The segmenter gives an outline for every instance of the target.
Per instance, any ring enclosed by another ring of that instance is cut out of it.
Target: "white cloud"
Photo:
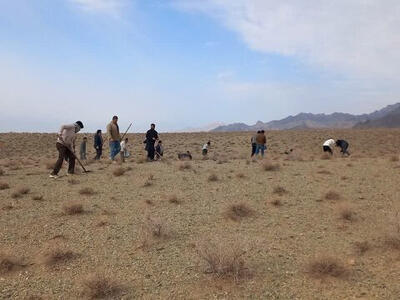
[[[189,11],[198,11],[212,16],[221,22],[230,29],[238,33],[249,47],[254,50],[266,53],[275,53],[298,58],[304,62],[314,66],[351,75],[374,78],[391,78],[400,75],[400,2],[395,0],[306,0],[302,1],[294,0],[206,0],[202,1],[188,0],[175,0],[174,4],[180,8]]]
[[[110,14],[108,15],[118,16],[120,15],[127,4],[126,0],[68,0],[71,2],[76,5],[81,9],[87,12],[93,13]]]

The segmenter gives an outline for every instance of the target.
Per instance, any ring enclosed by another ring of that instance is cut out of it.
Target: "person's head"
[[[125,138],[125,142],[128,142],[128,138]]]
[[[266,132],[263,130],[261,130],[261,133],[264,134]]]
[[[75,124],[75,131],[76,133],[80,131],[80,130],[84,128],[84,126],[82,122],[80,121],[76,121]]]
[[[159,139],[158,144],[162,144],[162,141],[160,140]]]
[[[210,140],[209,142],[208,140],[207,145],[210,146],[211,144]]]
[[[151,129],[155,129],[155,124],[153,122],[151,125]]]
[[[114,115],[116,116],[113,116],[112,121],[114,124],[117,124],[118,120],[118,116]]]
[[[338,140],[336,140],[336,146],[339,146],[340,145],[340,141]]]
[[[83,137],[83,141],[87,141],[87,137]]]
[[[261,133],[260,129],[259,131],[258,129],[257,134]]]
[[[102,131],[100,129],[96,131],[96,135],[101,135]]]

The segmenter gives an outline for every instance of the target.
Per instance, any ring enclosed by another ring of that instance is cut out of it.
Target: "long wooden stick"
[[[129,130],[132,125],[132,124],[131,122],[129,126],[123,135],[121,139],[121,142]]]

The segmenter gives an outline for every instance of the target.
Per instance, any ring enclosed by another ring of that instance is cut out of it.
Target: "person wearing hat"
[[[74,174],[75,162],[75,146],[76,134],[84,127],[82,121],[78,121],[74,123],[69,125],[62,125],[58,134],[57,142],[56,143],[56,147],[59,153],[59,156],[53,170],[50,175],[50,178],[57,178],[60,170],[62,166],[64,159],[68,159],[69,166],[68,169],[68,174]]]

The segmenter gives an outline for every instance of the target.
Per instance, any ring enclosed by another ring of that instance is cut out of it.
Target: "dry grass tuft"
[[[262,167],[264,171],[276,171],[280,170],[280,165],[278,164],[279,163],[275,164],[267,160],[262,163]]]
[[[191,163],[186,161],[187,162],[182,162],[178,164],[178,169],[182,171],[191,169],[192,167]]]
[[[90,299],[103,299],[105,298],[110,299],[114,299],[121,291],[119,286],[114,282],[109,279],[104,275],[100,274],[93,274],[86,278],[83,282],[84,289],[83,290],[83,294]]]
[[[2,176],[6,173],[5,172],[1,167],[0,169],[0,176]]]
[[[171,195],[168,197],[168,201],[171,203],[176,204],[180,204],[181,202],[176,195]]]
[[[117,168],[113,170],[113,175],[117,177],[120,176],[124,175],[124,174],[126,170],[124,168],[120,167]]]
[[[0,253],[0,274],[6,274],[13,271],[18,268],[21,267],[25,266],[21,261],[16,258],[4,253]]]
[[[281,200],[276,198],[276,199],[271,200],[271,202],[270,202],[272,205],[277,207],[282,206],[282,204]]]
[[[288,191],[284,188],[280,186],[276,186],[275,188],[274,186],[273,193],[276,194],[277,194],[281,196],[288,193]]]
[[[235,221],[239,221],[244,218],[252,216],[254,213],[254,211],[250,208],[249,208],[247,204],[243,203],[238,203],[240,204],[234,204],[229,206],[226,213],[226,216],[231,219]]]
[[[208,178],[208,181],[211,182],[215,182],[219,180],[217,175],[214,173],[212,174],[210,174]]]
[[[360,255],[362,255],[371,249],[371,246],[369,242],[368,241],[364,241],[362,242],[355,242],[354,247],[355,245],[356,252]]]
[[[72,260],[78,256],[75,253],[70,250],[65,250],[67,249],[55,247],[50,249],[45,252],[43,257],[44,259],[44,263],[48,266],[53,266],[55,265],[67,263],[68,261]]]
[[[9,185],[7,183],[1,182],[0,183],[0,190],[2,190],[9,189]]]
[[[84,211],[83,205],[79,203],[75,202],[71,202],[71,203],[64,204],[63,209],[64,213],[67,215],[75,215],[82,214]]]
[[[334,257],[328,256],[322,256],[314,259],[307,265],[307,272],[312,276],[316,278],[331,277],[339,278],[345,276],[348,271],[347,270],[343,263]]]
[[[22,195],[25,195],[29,193],[30,192],[30,188],[24,187],[23,187],[17,190],[19,191],[16,191]]]
[[[339,194],[337,192],[333,191],[328,191],[325,195],[325,199],[330,200],[339,200],[341,198]]]
[[[43,195],[33,195],[32,198],[32,200],[38,201],[42,201],[43,199]]]
[[[354,218],[355,214],[353,210],[349,204],[340,204],[342,205],[338,206],[338,212],[340,216],[343,220],[350,221],[354,221]]]
[[[95,190],[94,192],[93,188],[89,187],[84,187],[86,188],[83,188],[79,190],[79,194],[84,195],[93,195],[95,194]]]
[[[400,159],[398,155],[393,155],[392,157],[391,155],[390,161],[393,162],[398,162]]]
[[[154,205],[153,201],[149,199],[147,199],[146,198],[145,203],[151,206]]]
[[[12,198],[15,199],[23,197],[21,196],[23,195],[18,192],[13,192],[11,195]]]
[[[244,257],[247,252],[242,245],[235,241],[230,241],[222,239],[213,239],[215,240],[205,239],[205,240],[197,243],[196,247],[196,251],[201,260],[203,260],[207,265],[206,273],[212,274],[218,277],[228,278],[232,278],[237,281],[245,275],[247,269],[245,267],[245,261]]]
[[[246,177],[244,173],[238,173],[237,172],[236,177],[241,179]]]

